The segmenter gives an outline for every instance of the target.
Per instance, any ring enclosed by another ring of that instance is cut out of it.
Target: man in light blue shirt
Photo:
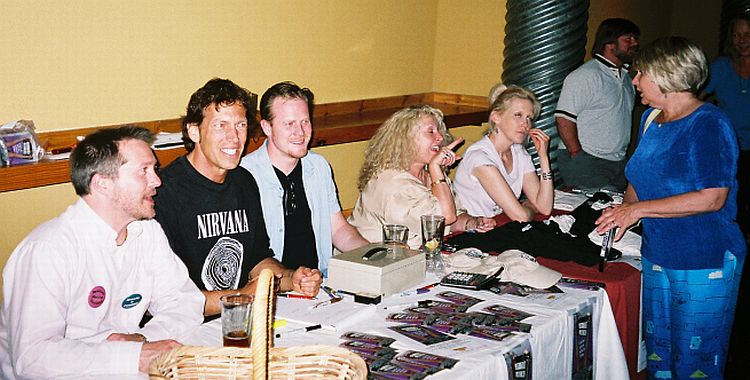
[[[271,245],[277,259],[288,268],[303,266],[320,269],[322,273],[327,274],[328,262],[335,248],[341,251],[351,250],[369,243],[346,220],[341,212],[329,163],[322,156],[308,150],[312,129],[311,117],[314,95],[309,89],[300,87],[291,82],[281,82],[268,89],[261,98],[260,108],[262,129],[267,139],[261,147],[242,159],[241,166],[250,171],[257,180],[260,191],[264,218]]]

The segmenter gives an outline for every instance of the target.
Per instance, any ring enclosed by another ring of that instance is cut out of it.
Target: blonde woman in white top
[[[548,215],[552,210],[554,191],[548,151],[550,138],[542,130],[532,128],[532,121],[538,116],[541,107],[539,102],[532,92],[522,87],[498,85],[492,90],[488,132],[486,136],[468,148],[456,172],[455,188],[462,206],[471,214],[491,217],[504,212],[511,220],[522,221],[531,221],[537,213]],[[539,156],[542,175],[537,177],[531,157],[524,147],[528,137],[533,141]],[[518,201],[522,191],[527,200]]]

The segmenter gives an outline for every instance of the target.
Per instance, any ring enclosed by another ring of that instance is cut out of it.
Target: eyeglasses
[[[283,201],[284,213],[285,216],[289,216],[295,212],[296,206],[296,200],[294,188],[294,182],[288,181],[289,187],[284,189]]]

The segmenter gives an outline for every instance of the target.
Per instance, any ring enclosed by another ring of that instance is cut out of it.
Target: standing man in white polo
[[[598,28],[592,51],[593,58],[569,74],[566,78],[555,111],[556,121],[561,142],[558,148],[558,165],[565,184],[588,190],[596,190],[606,186],[622,192],[627,184],[624,174],[626,151],[630,140],[635,91],[627,68],[638,48],[639,27],[627,19],[612,18],[603,21]]]

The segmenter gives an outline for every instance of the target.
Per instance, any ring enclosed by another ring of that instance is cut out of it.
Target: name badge
[[[101,306],[104,302],[106,298],[106,293],[105,289],[101,286],[95,286],[90,292],[88,296],[88,302],[89,306],[93,308],[97,308]]]
[[[140,303],[142,299],[142,295],[135,293],[137,294],[132,294],[126,297],[122,302],[122,308],[127,309],[131,308],[135,306]]]

